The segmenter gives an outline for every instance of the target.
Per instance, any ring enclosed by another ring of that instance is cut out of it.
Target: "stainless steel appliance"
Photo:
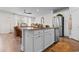
[[[59,15],[58,15],[54,17],[53,21],[53,25],[55,29],[54,31],[55,35],[55,41],[58,41],[59,37],[63,36],[62,37],[64,36],[64,18],[63,18]]]

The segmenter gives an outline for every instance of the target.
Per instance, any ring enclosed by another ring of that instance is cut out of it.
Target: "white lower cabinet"
[[[55,32],[53,30],[50,34],[51,38],[50,36],[51,42],[50,44],[53,44],[55,41],[54,34],[51,34]]]
[[[44,35],[45,46],[44,44],[45,48],[49,47],[50,45],[54,43],[54,29],[48,29],[50,30],[46,30],[44,34]]]
[[[50,44],[51,41],[49,33],[47,33],[49,32],[45,33],[44,37],[45,43],[44,47],[45,45],[45,49],[46,48],[51,45]]]
[[[50,29],[50,37],[51,41],[50,44],[53,44],[55,42],[54,35],[54,29]]]
[[[43,36],[38,35],[38,36],[34,38],[34,52],[38,52],[43,51],[43,38],[42,40]]]
[[[23,36],[23,40],[24,44],[23,42],[24,50],[26,52],[40,52],[47,48],[48,47],[52,44],[54,43],[54,28],[53,30],[49,29],[45,29],[47,30],[44,29],[42,30],[35,30],[37,31],[33,30],[26,30],[22,32],[24,32]]]
[[[24,51],[29,52],[33,52],[34,51],[33,46],[33,32],[31,31],[25,31],[25,32],[24,36],[25,34],[24,38],[26,39],[23,39],[24,43]]]

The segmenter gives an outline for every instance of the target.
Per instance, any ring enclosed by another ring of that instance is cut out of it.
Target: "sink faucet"
[[[44,17],[41,17],[41,24],[44,24]]]

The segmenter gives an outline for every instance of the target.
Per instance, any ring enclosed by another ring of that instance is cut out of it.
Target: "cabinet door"
[[[39,36],[34,37],[34,51],[37,52],[43,51],[43,36],[37,35]]]
[[[51,29],[50,31],[50,35],[51,43],[49,44],[53,44],[55,42],[54,39],[54,29]]]
[[[24,38],[25,36],[24,43],[24,51],[27,52],[33,52],[33,33],[30,31],[25,31],[25,35]]]
[[[50,34],[51,33],[46,32],[44,36],[45,43],[45,47],[46,49],[49,45],[50,46],[51,39]]]
[[[44,33],[44,48],[46,48],[50,46],[50,45],[54,43],[54,29],[47,29],[49,30],[45,30]]]
[[[43,34],[43,30],[37,30],[35,31],[34,32],[34,36]]]

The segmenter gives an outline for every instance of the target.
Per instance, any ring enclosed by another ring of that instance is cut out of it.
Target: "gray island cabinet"
[[[54,29],[52,28],[39,29],[27,28],[22,28],[22,50],[25,52],[41,52],[42,51],[48,47],[52,44],[54,43]]]

